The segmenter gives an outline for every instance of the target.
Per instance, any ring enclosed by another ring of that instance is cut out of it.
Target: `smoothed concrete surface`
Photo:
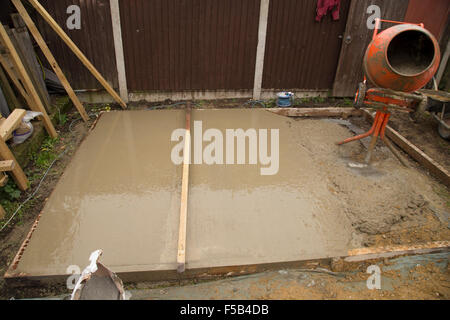
[[[70,265],[77,265],[82,269],[87,265],[90,252],[101,248],[104,252],[101,262],[115,272],[127,272],[175,270],[176,264],[182,168],[171,163],[171,151],[176,143],[170,141],[173,130],[185,127],[185,112],[181,110],[158,111],[122,111],[103,114],[95,128],[81,145],[45,206],[38,226],[14,273],[32,276],[63,275]],[[203,131],[209,128],[226,129],[280,129],[280,168],[278,174],[264,177],[260,173],[261,165],[191,165],[190,174],[187,237],[187,269],[295,261],[345,255],[350,245],[352,229],[338,198],[332,195],[323,169],[328,159],[314,156],[314,151],[304,147],[311,136],[321,136],[321,152],[328,154],[337,139],[349,137],[348,131],[334,123],[317,120],[297,121],[261,110],[193,110],[192,121],[203,120]]]

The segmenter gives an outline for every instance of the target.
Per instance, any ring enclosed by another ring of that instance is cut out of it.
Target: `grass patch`
[[[53,160],[55,160],[58,154],[55,151],[55,147],[54,149],[55,144],[59,141],[59,137],[55,138],[47,137],[44,141],[41,147],[39,152],[32,155],[32,159],[34,160],[35,166],[39,169],[45,169],[50,165]]]

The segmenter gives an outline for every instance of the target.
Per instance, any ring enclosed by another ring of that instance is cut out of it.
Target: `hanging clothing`
[[[330,11],[331,11],[332,16],[333,20],[339,20],[340,4],[340,0],[318,0],[317,5],[317,12],[316,21],[320,22],[325,15]]]

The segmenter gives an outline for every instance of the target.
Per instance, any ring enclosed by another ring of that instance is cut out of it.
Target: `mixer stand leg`
[[[390,150],[399,160],[402,164],[408,167],[407,161],[398,153],[390,142],[386,139],[385,134],[386,127],[388,123],[390,117],[390,113],[386,109],[378,110],[375,117],[374,122],[370,130],[365,133],[345,140],[336,144],[340,145],[365,138],[369,136],[373,136],[372,137],[365,159],[365,163],[369,164],[371,160],[372,154],[378,140],[378,136],[383,141]]]

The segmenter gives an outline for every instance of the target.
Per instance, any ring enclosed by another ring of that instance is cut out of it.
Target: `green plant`
[[[21,192],[16,185],[13,180],[9,180],[7,184],[1,189],[0,194],[2,194],[2,198],[4,198],[11,201],[14,201],[20,198],[21,194]]]
[[[34,157],[36,166],[41,169],[48,167],[53,160],[57,157],[57,155],[54,151],[54,146],[55,144],[58,140],[58,138],[53,138],[48,137],[44,141],[38,154],[35,154]]]
[[[313,98],[313,102],[318,103],[324,103],[326,100],[324,97],[318,96]]]
[[[353,105],[353,101],[352,100],[348,98],[344,98],[343,101],[343,105],[347,106],[351,106]]]
[[[60,126],[64,126],[67,121],[67,115],[63,113],[60,112],[60,110],[58,110],[58,123]]]
[[[265,104],[267,109],[268,108],[272,108],[276,107],[276,99],[272,99],[268,100]]]
[[[306,103],[310,102],[311,99],[308,97],[304,97],[300,99],[300,101],[302,104],[306,104]]]

